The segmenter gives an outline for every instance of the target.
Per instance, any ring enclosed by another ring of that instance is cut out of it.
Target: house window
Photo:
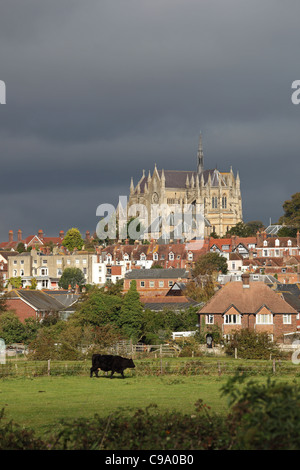
[[[140,284],[141,287],[145,287],[145,281],[141,281]]]
[[[77,264],[79,264],[79,259],[76,259],[75,262]]]
[[[273,324],[273,315],[271,314],[257,314],[256,317],[256,323],[259,324]]]
[[[170,261],[174,260],[174,254],[173,253],[169,253],[169,260],[172,260]]]
[[[57,276],[61,276],[62,274],[62,269],[58,268],[60,269],[57,269]]]
[[[173,283],[173,281],[168,281],[168,286],[171,287],[172,287]]]
[[[21,259],[20,264],[24,264],[24,260],[22,260]]]
[[[287,244],[288,246],[292,246],[292,241],[290,240],[288,240]]]
[[[275,246],[280,246],[280,241],[281,240],[277,239],[275,241]]]
[[[43,259],[42,262],[43,264],[47,264],[47,259]]]
[[[20,271],[20,276],[24,276],[24,271],[22,268]]]
[[[212,199],[212,208],[215,209],[218,207],[218,198],[215,196],[213,196]]]
[[[237,314],[231,314],[227,315],[226,313],[225,318],[225,324],[241,324],[241,315]]]
[[[156,261],[158,260],[158,255],[159,254],[155,253],[153,255],[153,260]]]
[[[262,255],[267,257],[268,255],[268,250],[263,250],[264,255]]]
[[[60,259],[57,260],[57,265],[61,265],[62,264],[62,260]]]
[[[149,284],[149,285],[152,289],[155,285],[154,281],[150,281]]]
[[[268,246],[268,243],[266,239],[263,243],[263,246]]]
[[[206,315],[206,324],[214,324],[214,315],[212,315],[208,314],[210,315]]]
[[[227,198],[228,197],[224,196],[222,198],[222,208],[225,209],[227,208]]]
[[[46,268],[41,268],[41,270],[40,271],[42,276],[44,276],[48,275],[48,269]]]
[[[13,263],[15,266],[17,264],[17,260],[14,260]]]
[[[286,314],[284,315],[283,316],[283,324],[290,324],[292,323],[291,319],[291,315]]]
[[[71,263],[70,259],[67,259],[67,265],[70,265]]]
[[[159,281],[159,287],[164,287],[164,281]]]
[[[15,268],[13,271],[13,277],[16,277],[17,275],[17,271]]]

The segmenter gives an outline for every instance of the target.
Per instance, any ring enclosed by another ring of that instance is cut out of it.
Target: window
[[[17,275],[17,271],[15,268],[13,271],[13,277],[16,277]]]
[[[87,259],[83,259],[83,264],[86,264],[87,263]]]
[[[263,243],[263,246],[268,246],[268,243],[266,239]]]
[[[227,198],[228,197],[224,196],[222,198],[222,208],[225,209],[227,208]]]
[[[57,260],[57,265],[61,265],[62,264],[62,260],[60,259]]]
[[[150,281],[149,284],[149,285],[152,289],[155,285],[155,282],[154,281]]]
[[[214,322],[214,315],[208,314],[210,315],[206,315],[206,324],[213,324]]]
[[[259,324],[273,324],[273,315],[271,314],[257,314],[256,317],[256,323]]]
[[[48,275],[48,269],[46,268],[41,268],[40,272],[42,276]]]
[[[169,253],[169,260],[172,260],[170,261],[174,260],[174,255],[171,251],[171,253]]]
[[[275,241],[275,246],[280,246],[280,241],[281,240],[277,239]]]
[[[158,260],[158,255],[159,254],[155,253],[153,255],[153,260],[156,261]]]
[[[22,266],[24,264],[24,260],[21,260],[20,263]]]
[[[288,246],[292,246],[292,241],[290,240],[288,240],[287,244]]]
[[[79,259],[76,259],[75,262],[77,264],[79,264]]]
[[[188,253],[188,260],[193,260],[193,253]]]
[[[173,283],[173,281],[168,281],[168,286],[171,287],[172,287]]]
[[[141,287],[145,287],[145,281],[141,281],[140,284]]]
[[[230,315],[225,315],[225,324],[241,324],[241,315],[237,314],[228,314]]]
[[[212,208],[215,209],[218,207],[218,198],[215,196],[213,196],[212,199]]]
[[[24,276],[24,271],[22,268],[20,271],[20,276]]]
[[[47,264],[47,259],[43,259],[42,262],[43,264]]]
[[[17,260],[14,260],[13,263],[15,266],[17,264]]]
[[[290,324],[292,323],[291,319],[291,315],[286,314],[284,315],[283,316],[283,324]]]
[[[70,259],[67,259],[67,264],[70,265],[71,263]]]
[[[58,268],[57,271],[57,276],[61,276],[62,274],[62,269]]]
[[[164,281],[159,281],[159,287],[164,287]]]

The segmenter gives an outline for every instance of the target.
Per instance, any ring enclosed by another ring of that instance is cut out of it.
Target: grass
[[[144,408],[155,403],[160,409],[181,411],[185,413],[193,413],[195,409],[194,404],[200,398],[217,412],[225,413],[227,408],[226,399],[220,397],[220,388],[224,382],[224,379],[202,377],[198,376],[186,377],[170,376],[144,377],[128,377],[124,380],[117,377],[111,380],[107,377],[93,378],[78,376],[68,377],[47,377],[7,379],[3,379],[0,384],[0,403],[5,409],[5,416],[7,420],[13,420],[24,427],[33,429],[41,435],[49,426],[64,418],[92,417],[96,413],[102,416],[108,416],[121,408],[125,411],[134,408]]]
[[[28,429],[33,429],[41,436],[52,425],[58,423],[61,419],[90,418],[97,414],[103,417],[113,414],[121,409],[126,413],[131,409],[144,408],[152,404],[157,405],[159,410],[166,411],[177,411],[186,414],[193,414],[195,410],[195,404],[200,398],[216,413],[225,415],[228,411],[227,401],[226,397],[221,397],[221,389],[229,377],[226,373],[218,376],[218,362],[223,370],[232,371],[233,366],[247,366],[252,365],[258,373],[268,370],[270,374],[272,369],[271,361],[251,361],[231,360],[194,358],[206,362],[210,374],[186,375],[174,374],[170,373],[182,363],[190,362],[192,358],[164,358],[162,363],[163,368],[167,366],[170,372],[165,375],[156,374],[150,375],[143,375],[142,366],[146,364],[147,360],[135,361],[137,366],[135,370],[126,369],[124,381],[118,373],[112,380],[100,372],[101,378],[89,377],[89,363],[83,364],[83,370],[81,375],[51,375],[35,376],[28,373],[31,364],[27,363],[25,376],[23,368],[24,363],[19,360],[17,370],[13,364],[15,375],[0,379],[0,409],[5,408],[5,420],[11,420]],[[280,380],[291,381],[296,379],[299,384],[299,368],[289,363],[279,367],[275,377]],[[265,381],[265,373],[251,377],[257,381]],[[161,369],[159,360],[150,362],[156,371]],[[61,370],[65,370],[65,364],[60,364]],[[288,365],[290,370],[286,373]],[[53,363],[53,372],[55,367]]]

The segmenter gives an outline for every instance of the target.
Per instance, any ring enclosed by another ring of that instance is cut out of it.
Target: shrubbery
[[[244,359],[270,359],[271,356],[276,357],[280,356],[279,351],[276,345],[272,341],[267,333],[263,332],[259,333],[253,330],[247,329],[242,329],[242,330],[234,332],[231,337],[229,342],[226,344],[226,348],[225,350],[228,355],[234,356],[235,352],[235,349],[237,349],[238,357]]]

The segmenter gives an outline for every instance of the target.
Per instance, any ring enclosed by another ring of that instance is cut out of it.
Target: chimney
[[[9,242],[13,242],[13,232],[11,229],[9,232]]]
[[[90,233],[87,229],[86,234],[86,240],[89,240],[90,238]]]
[[[241,277],[242,278],[243,288],[249,288],[250,286],[250,274],[246,272],[247,273],[243,273]]]
[[[20,243],[22,240],[22,232],[20,228],[18,231],[18,233],[17,238]]]
[[[299,230],[297,230],[297,245],[299,249],[300,247],[300,237]]]
[[[38,234],[39,238],[43,238],[43,234],[44,236],[43,231],[43,230],[40,229],[38,232]]]
[[[62,229],[59,233],[59,237],[62,238],[64,238],[64,232]]]

